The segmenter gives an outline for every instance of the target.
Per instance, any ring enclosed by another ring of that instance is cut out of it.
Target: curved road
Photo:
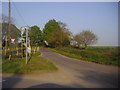
[[[43,48],[39,51],[41,51],[41,56],[46,58],[54,63],[59,69],[57,72],[52,73],[48,73],[40,74],[42,73],[36,75],[32,74],[31,76],[19,75],[21,76],[11,75],[12,76],[8,75],[9,76],[3,75],[3,88],[9,88],[13,87],[18,88],[67,88],[65,87],[70,88],[117,88],[118,86],[118,67],[114,66],[105,65],[97,64],[92,63],[79,60],[69,58],[56,53],[49,50],[45,48]]]
[[[53,52],[45,48],[42,48],[41,51],[43,57],[47,58],[51,61],[55,63],[58,67],[68,73],[70,74],[68,75],[73,77],[73,79],[69,78],[73,83],[73,87],[75,83],[76,84],[78,85],[75,87],[79,87],[94,88],[105,88],[118,87],[118,67],[105,65],[97,64],[92,63],[78,60],[69,58]]]

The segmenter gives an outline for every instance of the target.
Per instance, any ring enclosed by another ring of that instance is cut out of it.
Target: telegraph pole
[[[11,37],[10,39],[11,35],[11,5],[10,0],[9,1],[8,8],[9,6],[8,15],[8,36],[9,40],[8,38],[9,42],[9,60],[11,60]]]

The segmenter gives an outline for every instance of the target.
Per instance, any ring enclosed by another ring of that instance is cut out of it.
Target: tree
[[[64,23],[60,21],[58,22],[61,30],[61,42],[62,46],[69,45],[70,45],[70,41],[72,34],[67,27],[68,26]]]
[[[3,14],[2,15],[2,23],[8,23],[8,17]]]
[[[11,38],[13,38],[18,39],[16,38],[20,37],[20,30],[13,24],[11,24]],[[8,24],[6,23],[0,23],[1,26],[2,24],[2,39],[4,36],[8,36]]]
[[[47,22],[43,30],[44,39],[48,41],[48,42],[51,47],[64,46],[69,44],[70,42],[70,38],[69,40],[70,33],[66,26],[67,26],[67,25],[61,22],[57,22],[57,21],[53,19],[54,20],[49,20],[48,23]]]
[[[2,15],[2,23],[8,23],[9,22],[9,18],[3,14]],[[15,19],[11,17],[10,20],[11,24],[15,24]]]
[[[74,40],[78,42],[76,43],[78,47],[82,44],[82,38],[80,34],[76,34],[74,37]]]
[[[61,40],[62,42],[61,38],[62,40],[61,36],[61,32],[62,33],[60,29],[57,29],[57,30],[51,33],[49,39],[48,38],[49,43],[51,46],[52,47],[56,47],[61,45]]]
[[[11,17],[10,19],[11,27],[10,31],[11,30],[10,38],[15,38],[16,40],[19,36],[20,38],[20,30],[16,27],[14,23],[15,21],[15,19]],[[0,24],[1,26],[2,24],[2,35],[4,38],[5,34],[7,37],[9,33],[8,29],[8,26],[9,18],[3,14],[0,16],[2,16],[2,20]]]
[[[88,30],[85,30],[79,33],[80,34],[75,35],[74,40],[76,40],[77,41],[79,45],[84,45],[86,48],[88,45],[92,45],[96,43],[98,39],[97,35],[95,35],[92,31]]]
[[[35,43],[39,44],[40,42],[41,39],[42,41],[42,33],[39,27],[35,25],[36,26],[33,26],[30,28],[29,35],[31,42],[32,46],[33,45],[37,44]]]
[[[49,43],[49,38],[52,36],[50,36],[52,32],[57,31],[55,30],[60,29],[60,27],[58,23],[54,18],[53,20],[49,20],[45,25],[44,29],[43,30],[43,34],[44,40],[48,41]]]

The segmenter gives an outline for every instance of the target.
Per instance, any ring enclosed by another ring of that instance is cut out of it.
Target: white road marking
[[[0,82],[3,82],[7,80],[3,80],[1,81]]]

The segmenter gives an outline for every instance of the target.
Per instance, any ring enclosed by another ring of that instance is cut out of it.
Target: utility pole
[[[8,17],[8,36],[9,40],[8,38],[9,42],[9,60],[11,60],[11,37],[10,39],[11,35],[11,7],[10,0],[9,0],[9,4]]]

